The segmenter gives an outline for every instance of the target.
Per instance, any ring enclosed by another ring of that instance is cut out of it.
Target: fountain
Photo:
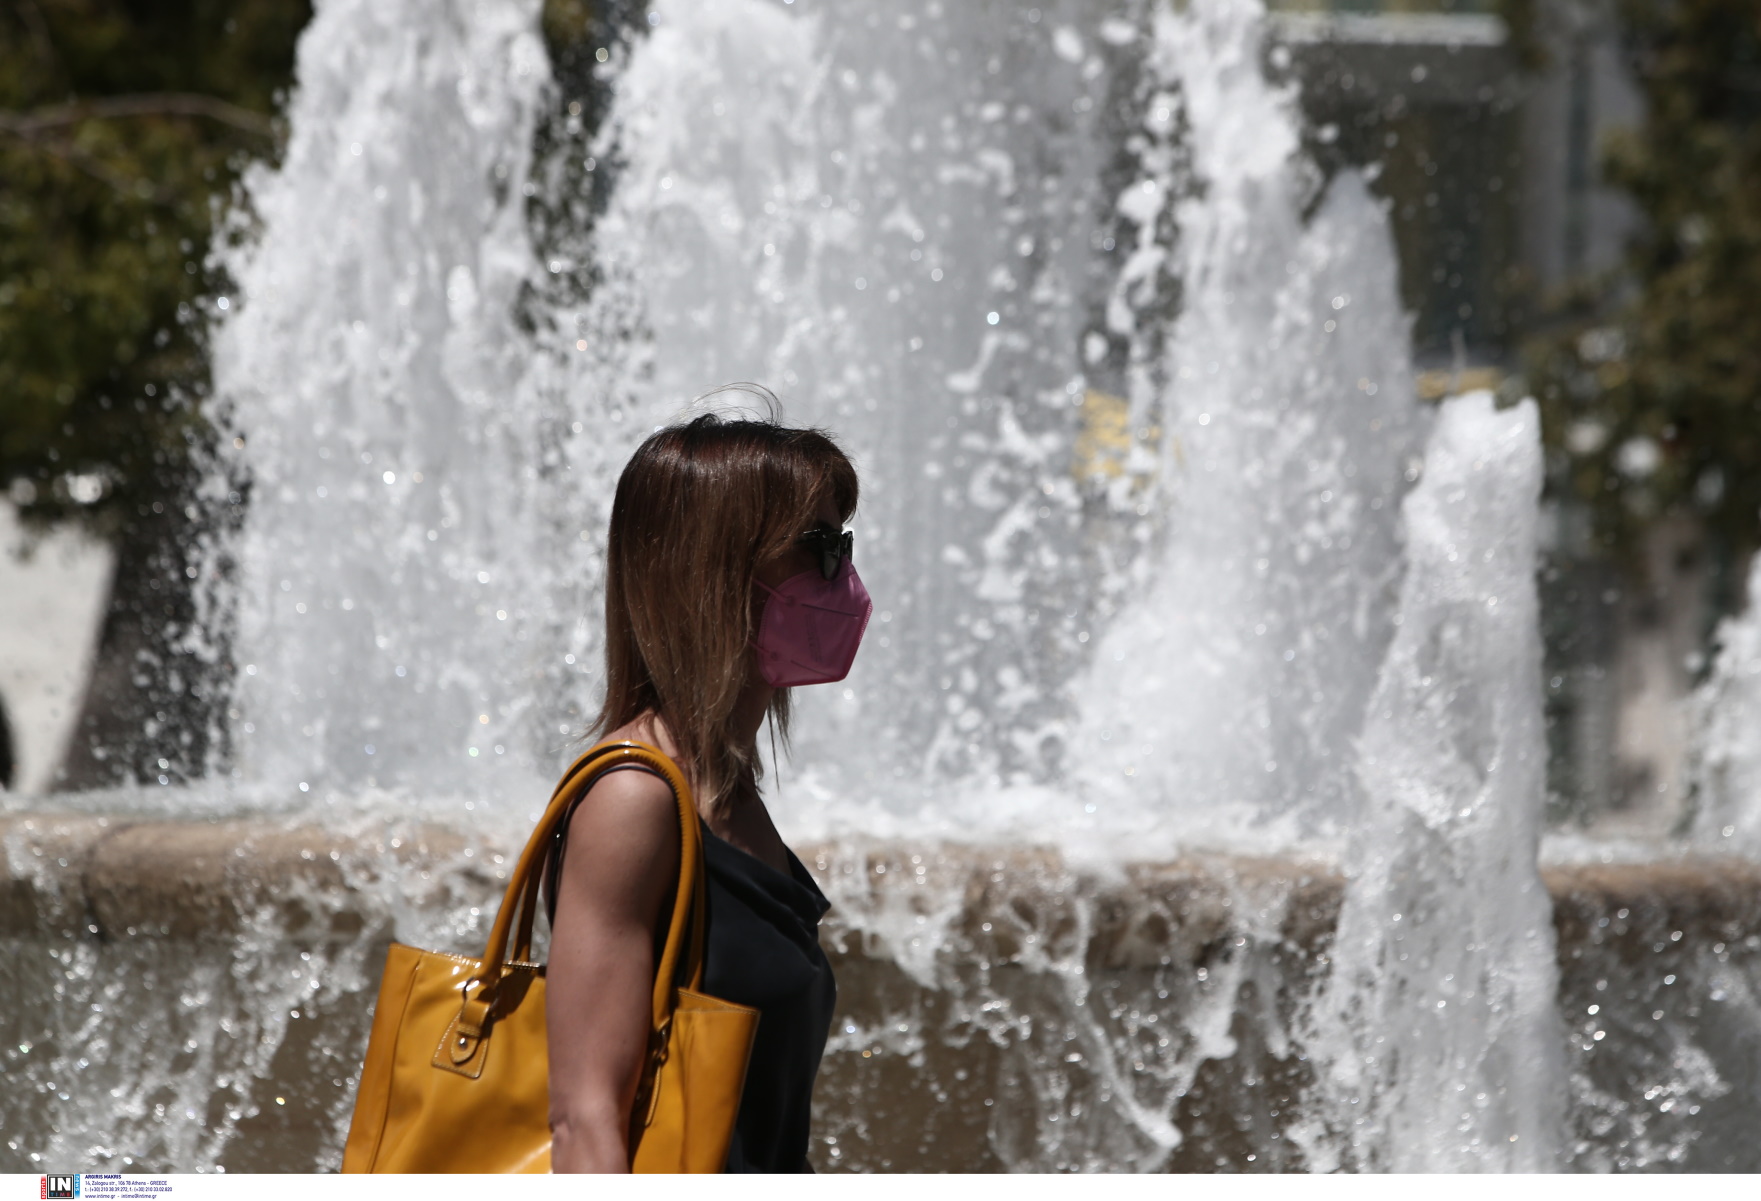
[[[1357,746],[1366,802],[1361,829],[1346,855],[1351,881],[1338,921],[1332,971],[1314,1012],[1309,1041],[1322,1059],[1335,1113],[1352,1113],[1349,1146],[1358,1163],[1396,1170],[1548,1170],[1560,1167],[1565,1106],[1562,1031],[1555,1008],[1559,981],[1549,902],[1536,864],[1546,750],[1537,683],[1541,657],[1535,584],[1535,524],[1541,478],[1538,415],[1532,401],[1498,414],[1487,392],[1446,401],[1427,450],[1425,479],[1405,498],[1407,568],[1397,628]]]
[[[217,392],[235,436],[223,476],[248,482],[249,521],[210,557],[236,677],[222,761],[196,786],[68,797],[56,811],[0,814],[8,874],[0,930],[20,966],[4,983],[7,1070],[39,1103],[0,1109],[0,1163],[242,1171],[336,1164],[385,940],[468,948],[484,935],[506,864],[593,706],[602,537],[615,473],[638,440],[715,382],[766,380],[794,422],[832,428],[864,472],[857,544],[877,616],[851,678],[802,695],[794,758],[773,766],[775,814],[836,905],[828,936],[845,998],[821,1080],[814,1160],[821,1169],[1501,1169],[1761,1166],[1744,1126],[1758,1104],[1757,868],[1569,843],[1537,868],[1543,786],[1534,566],[1539,462],[1535,410],[1468,394],[1434,412],[1416,403],[1388,221],[1361,173],[1309,165],[1292,87],[1266,81],[1257,0],[1014,7],[753,0],[655,4],[642,31],[596,55],[611,102],[598,126],[532,149],[550,86],[533,0],[435,4],[325,0],[302,41],[286,159],[248,179],[250,213],[223,254],[238,291],[214,349]],[[1704,758],[1730,790],[1709,824],[1744,828],[1746,626],[1730,630]]]
[[[251,531],[236,546],[238,683],[233,716],[234,770],[247,787],[290,798],[392,786],[470,796],[497,789],[510,768],[529,791],[537,759],[559,745],[560,682],[593,586],[588,555],[533,481],[558,469],[558,421],[520,382],[529,353],[515,324],[515,304],[531,264],[523,215],[533,119],[548,72],[529,10],[506,4],[415,39],[389,31],[422,18],[387,6],[343,6],[316,20],[302,43],[295,131],[281,171],[252,181],[253,212],[267,232],[236,257],[240,305],[215,347],[215,379],[238,428],[238,472],[250,480]],[[569,518],[591,526],[592,509]]]

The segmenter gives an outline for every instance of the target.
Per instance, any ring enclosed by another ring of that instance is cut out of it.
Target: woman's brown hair
[[[656,432],[639,447],[619,478],[610,522],[606,585],[606,694],[592,733],[600,737],[650,712],[664,720],[704,801],[722,805],[761,770],[751,746],[741,746],[732,729],[735,703],[754,666],[754,580],[757,567],[786,552],[814,523],[827,498],[846,522],[857,506],[858,482],[852,463],[828,435],[818,430],[789,428],[774,422],[707,415]],[[769,713],[786,738],[789,690],[777,689]]]

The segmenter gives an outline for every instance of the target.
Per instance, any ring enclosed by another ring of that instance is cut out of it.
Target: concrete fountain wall
[[[1091,870],[1041,850],[836,843],[803,853],[836,905],[826,933],[844,998],[819,1087],[814,1162],[822,1170],[981,1170],[1123,1166],[1170,1170],[1286,1170],[1310,1166],[1312,1072],[1296,1041],[1314,985],[1325,975],[1344,882],[1324,861],[1215,855]],[[42,814],[0,818],[0,938],[11,966],[0,983],[0,1060],[40,1103],[8,1106],[0,1165],[25,1172],[66,1154],[129,1169],[324,1170],[337,1164],[383,952],[394,931],[470,951],[488,927],[509,848],[439,825],[380,835],[254,820],[193,823]],[[1761,1099],[1761,1027],[1753,996],[1761,976],[1761,867],[1744,859],[1557,865],[1545,871],[1559,946],[1560,1007],[1573,1029],[1571,1161],[1586,1168],[1761,1170],[1746,1116]],[[1097,1108],[1129,1114],[1129,1122],[1083,1122]]]

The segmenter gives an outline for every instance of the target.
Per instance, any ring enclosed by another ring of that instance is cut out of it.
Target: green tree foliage
[[[305,0],[13,0],[0,9],[0,482],[31,518],[85,517],[113,538],[126,539],[135,523],[177,501],[192,447],[200,440],[199,399],[206,389],[203,315],[218,284],[205,266],[213,218],[246,161],[272,150],[276,95],[290,83],[294,43],[309,14]]]
[[[195,616],[186,556],[200,526],[225,517],[193,503],[210,431],[200,413],[208,382],[204,327],[225,289],[206,264],[214,224],[245,164],[276,149],[276,98],[291,82],[295,42],[309,15],[308,0],[0,0],[0,486],[33,522],[80,519],[113,542],[119,555],[93,679],[62,782],[75,785],[195,775],[209,757],[219,690],[213,661],[189,655],[178,637]]]
[[[1751,548],[1761,541],[1761,0],[1621,0],[1634,67],[1648,107],[1645,123],[1606,146],[1607,175],[1635,199],[1647,221],[1620,278],[1587,286],[1568,302],[1566,329],[1531,348],[1531,373],[1543,399],[1559,485],[1592,507],[1602,537],[1614,548],[1631,548],[1645,525],[1663,513],[1690,507],[1701,514],[1713,536],[1729,548]]]

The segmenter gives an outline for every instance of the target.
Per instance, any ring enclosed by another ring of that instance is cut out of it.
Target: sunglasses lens
[[[819,555],[822,578],[828,581],[835,579],[842,559],[853,559],[853,533],[845,530],[840,536],[827,529],[812,531],[802,537],[802,544]]]

